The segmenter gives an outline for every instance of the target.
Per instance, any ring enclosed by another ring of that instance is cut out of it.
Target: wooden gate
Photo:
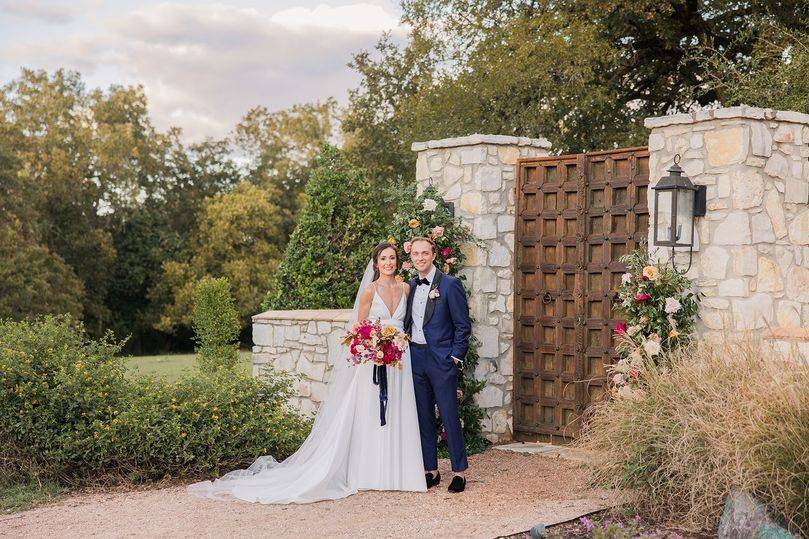
[[[647,236],[648,224],[647,190],[648,182],[648,152],[646,148],[629,148],[575,155],[522,159],[518,163],[515,276],[514,351],[514,430],[516,439],[561,442],[576,435],[580,427],[579,417],[589,402],[601,398],[606,387],[604,365],[615,361],[612,331],[619,320],[612,311],[617,288],[626,267],[617,260],[631,251]]]

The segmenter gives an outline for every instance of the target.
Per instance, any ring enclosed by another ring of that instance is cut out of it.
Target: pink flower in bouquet
[[[616,325],[615,332],[617,335],[621,335],[627,332],[627,324],[622,322]]]
[[[640,293],[635,296],[635,300],[639,302],[644,302],[650,299],[650,295],[645,293]]]
[[[373,327],[369,324],[364,324],[358,328],[358,332],[359,336],[363,339],[369,339],[373,331]]]
[[[430,234],[432,238],[437,238],[443,236],[445,229],[441,226],[437,226],[432,229]]]
[[[452,249],[449,247],[445,247],[445,248],[441,250],[441,253],[442,257],[446,258],[449,257],[450,254],[452,254]]]
[[[403,245],[404,251],[405,253],[409,254],[411,251],[412,247],[412,243],[409,241],[405,241]]]

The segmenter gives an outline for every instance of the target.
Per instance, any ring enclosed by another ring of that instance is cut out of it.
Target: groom
[[[411,240],[411,260],[419,276],[411,280],[404,328],[411,336],[411,347],[412,368],[425,474],[428,488],[440,484],[437,460],[437,436],[435,420],[435,407],[437,403],[447,439],[454,476],[448,488],[449,492],[463,492],[466,484],[464,473],[468,466],[463,433],[460,421],[457,396],[458,380],[468,347],[471,330],[471,323],[466,295],[461,283],[457,278],[443,273],[435,267],[436,245],[430,238],[418,237]]]

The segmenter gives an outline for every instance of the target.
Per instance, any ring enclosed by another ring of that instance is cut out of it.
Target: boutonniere
[[[429,292],[429,298],[434,300],[435,299],[440,297],[440,292],[438,288],[435,288]]]

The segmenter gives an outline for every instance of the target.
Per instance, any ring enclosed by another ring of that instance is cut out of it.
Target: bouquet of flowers
[[[344,345],[349,347],[350,353],[348,360],[353,366],[365,363],[372,363],[379,366],[388,366],[402,368],[402,354],[407,347],[408,336],[393,326],[382,326],[378,320],[373,322],[366,319],[355,324],[342,341]]]

